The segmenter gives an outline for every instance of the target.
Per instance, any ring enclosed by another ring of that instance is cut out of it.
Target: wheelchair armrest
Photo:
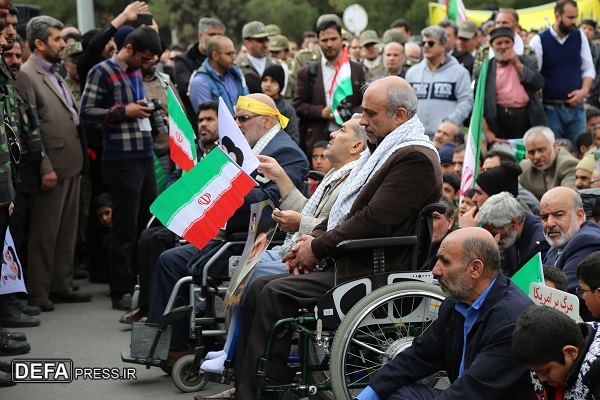
[[[227,242],[244,242],[247,240],[248,234],[247,232],[237,232],[235,233],[227,234],[226,239]]]
[[[424,216],[430,215],[434,212],[438,212],[439,214],[443,214],[446,212],[446,208],[444,204],[442,203],[433,203],[424,207],[421,212]]]
[[[322,172],[314,170],[310,170],[307,174],[305,178],[305,179],[309,178],[319,182],[321,182],[326,174]]]
[[[336,246],[338,250],[342,251],[359,250],[359,249],[388,247],[397,246],[408,246],[417,244],[417,236],[413,235],[408,236],[394,237],[373,238],[350,240],[346,240],[341,242]]]

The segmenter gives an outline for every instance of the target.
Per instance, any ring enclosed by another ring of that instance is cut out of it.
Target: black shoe
[[[0,387],[5,387],[12,386],[16,385],[16,383],[12,381],[12,378],[10,373],[5,373],[7,372],[0,371]]]
[[[51,293],[49,297],[53,303],[72,303],[89,302],[93,297],[91,293],[84,292],[66,291],[68,292]]]
[[[29,316],[23,313],[15,306],[11,303],[7,302],[0,309],[0,326],[12,328],[13,327],[26,327],[37,326],[40,324],[40,320],[34,317]]]
[[[8,359],[0,359],[0,371],[6,372],[7,373],[11,373],[12,365],[12,360]]]
[[[25,354],[29,352],[31,348],[28,342],[22,341],[17,341],[4,337],[0,337],[0,356],[8,356]]]
[[[6,337],[13,340],[18,341],[26,341],[27,339],[25,334],[21,332],[10,332],[4,328],[0,328],[0,337]]]
[[[118,310],[127,311],[131,310],[132,304],[132,295],[128,293],[122,295],[118,298],[113,298],[112,303],[112,308]]]
[[[12,303],[24,314],[31,316],[35,316],[40,314],[42,312],[41,311],[40,307],[35,306],[31,306],[24,304],[17,298],[18,297],[13,295],[11,298]]]

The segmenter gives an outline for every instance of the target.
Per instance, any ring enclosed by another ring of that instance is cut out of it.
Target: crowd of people
[[[56,303],[92,301],[92,295],[78,289],[75,278],[108,284],[113,308],[125,312],[118,321],[158,323],[178,278],[197,275],[232,234],[247,232],[251,204],[270,199],[279,201],[271,216],[287,234],[283,246],[264,252],[239,304],[235,305],[225,349],[207,353],[202,371],[221,373],[227,360],[234,367],[235,387],[215,396],[196,395],[195,399],[255,399],[258,388],[256,373],[273,323],[312,307],[323,294],[338,284],[373,273],[369,251],[342,252],[336,247],[342,240],[406,235],[414,232],[417,215],[428,204],[442,202],[447,211],[433,214],[432,250],[420,268],[432,271],[446,295],[437,319],[412,345],[374,375],[357,399],[434,399],[441,391],[415,383],[438,370],[446,370],[451,384],[443,391],[446,398],[600,399],[600,299],[600,31],[595,20],[580,20],[575,0],[558,0],[553,24],[541,32],[521,28],[517,10],[501,8],[485,23],[443,21],[414,35],[407,20],[395,19],[383,34],[369,29],[356,36],[344,30],[340,16],[325,13],[299,40],[286,36],[280,27],[253,20],[243,26],[241,37],[228,36],[226,23],[216,18],[200,18],[196,44],[164,46],[157,23],[137,24],[139,16],[152,12],[144,1],[134,1],[103,28],[82,33],[45,14],[23,22],[10,0],[0,0],[0,87],[4,125],[0,132],[0,231],[11,233],[16,250],[3,253],[3,265],[18,257],[28,294],[0,294],[0,386],[12,385],[9,357],[30,352],[25,334],[5,329],[39,325],[38,313],[54,311]],[[219,112],[230,112],[261,165],[251,174],[258,183],[218,235],[203,248],[179,244],[176,235],[157,221],[150,225],[150,206],[159,194],[182,176],[182,169],[170,159],[169,86],[192,124],[199,161],[218,145]],[[509,279],[539,252],[547,285],[580,296],[580,325],[552,308],[537,306]],[[472,190],[460,188],[476,85],[485,81],[482,133],[477,175]],[[186,318],[173,321],[168,364],[192,352]],[[271,348],[270,369],[286,368],[293,333],[282,327]],[[409,249],[386,249],[386,271],[408,271]],[[224,260],[242,251],[235,245],[220,255]],[[133,309],[134,287],[139,282],[141,296]],[[525,153],[514,151],[518,141]],[[276,398],[274,391],[260,398]]]

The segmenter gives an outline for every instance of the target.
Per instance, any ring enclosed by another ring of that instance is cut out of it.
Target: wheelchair
[[[411,345],[413,338],[420,335],[437,317],[437,311],[444,297],[429,271],[419,271],[430,252],[432,228],[432,212],[445,212],[444,204],[435,203],[427,206],[419,213],[415,225],[415,234],[402,237],[353,240],[342,242],[337,246],[341,251],[362,250],[373,252],[373,275],[353,280],[334,287],[323,296],[313,311],[301,310],[299,316],[278,321],[273,327],[258,372],[259,388],[256,398],[260,400],[262,393],[290,391],[305,400],[314,395],[320,399],[349,399],[367,385],[370,378],[386,363]],[[200,369],[204,353],[204,339],[208,337],[221,338],[227,334],[227,318],[217,315],[217,308],[227,289],[223,284],[227,281],[222,258],[227,251],[245,245],[245,234],[232,236],[204,267],[201,279],[196,283],[191,275],[180,279],[174,288],[159,325],[133,324],[131,350],[122,352],[122,361],[160,368],[171,375],[176,387],[185,392],[194,392],[203,389],[209,381],[229,384],[233,376],[227,367],[221,375],[204,374]],[[177,318],[189,318],[190,340],[194,343],[195,353],[181,358],[170,369],[166,364],[170,339],[169,322]],[[298,354],[290,356],[288,366],[274,365],[269,362],[270,348],[276,330],[285,325],[297,333]],[[410,246],[410,272],[385,272],[385,248],[399,246]],[[189,285],[189,304],[175,308],[178,291],[185,285]],[[193,305],[199,297],[206,302],[206,316],[197,317]],[[137,330],[148,330],[144,335],[135,334]],[[136,341],[142,342],[142,349],[136,349]],[[430,381],[435,382],[437,377],[431,377]],[[275,381],[289,383],[271,384]]]

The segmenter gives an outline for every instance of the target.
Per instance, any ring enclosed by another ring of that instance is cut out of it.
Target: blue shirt
[[[470,306],[464,303],[458,303],[455,305],[455,309],[462,314],[465,319],[464,323],[463,340],[463,350],[459,373],[459,378],[464,373],[464,361],[466,348],[467,338],[474,324],[478,320],[480,309],[497,278],[494,279],[476,301]]]

